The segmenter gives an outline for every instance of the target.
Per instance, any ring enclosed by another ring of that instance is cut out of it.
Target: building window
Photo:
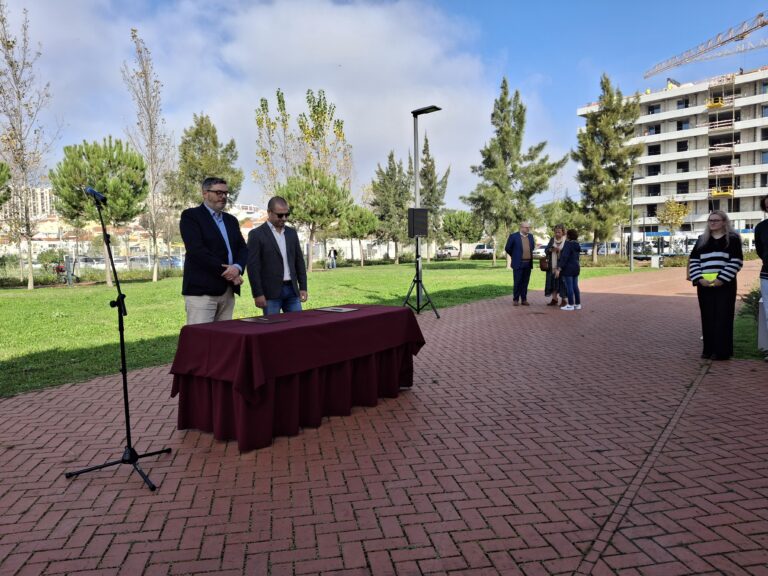
[[[689,162],[687,161],[679,161],[681,162],[677,162],[677,173],[685,173],[689,172]]]
[[[662,165],[658,164],[647,165],[647,176],[655,176],[660,174],[661,172],[661,166]],[[768,152],[765,153],[768,154]]]
[[[647,206],[647,210],[646,215],[649,217],[655,217],[657,213],[657,205],[655,204],[648,204]]]
[[[766,164],[768,164],[768,150],[763,150],[765,151],[761,151],[761,163]]]
[[[677,142],[677,151],[679,152],[688,151],[689,147],[689,144],[687,140],[682,140]]]
[[[761,106],[761,115],[763,118],[768,117],[768,105],[765,105]]]
[[[720,208],[720,200],[718,199],[711,199],[710,202],[710,211],[719,210]]]
[[[760,174],[760,187],[768,187],[768,174]]]
[[[661,127],[660,123],[655,125],[651,125],[647,127],[647,135],[653,135],[660,134],[661,132]]]
[[[683,120],[677,121],[677,130],[679,131],[684,130],[688,130],[690,127],[690,119],[687,119]]]
[[[741,211],[740,206],[740,198],[734,198],[731,203],[731,212],[739,212]]]
[[[676,190],[677,194],[685,194],[689,193],[689,182],[685,181],[687,182],[677,182],[676,186]]]
[[[661,185],[659,184],[652,184],[647,186],[647,196],[660,196],[661,190]]]
[[[689,107],[689,101],[688,97],[683,99],[677,100],[677,109],[684,109]]]
[[[768,140],[768,128],[762,128],[761,131],[761,140]]]
[[[648,148],[648,156],[659,155],[661,154],[661,145],[657,144],[658,145],[649,145]]]
[[[656,114],[661,112],[661,105],[659,104],[651,104],[653,105],[648,105],[648,114]]]
[[[768,80],[763,80],[761,84],[761,93],[764,94],[768,94]]]

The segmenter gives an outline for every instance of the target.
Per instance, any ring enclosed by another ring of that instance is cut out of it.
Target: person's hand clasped
[[[308,298],[308,294],[307,291],[301,290],[300,291],[300,301],[302,302],[306,302]]]
[[[225,269],[221,276],[228,281],[236,284],[237,285],[242,284],[242,280],[241,276],[240,271],[237,266],[233,265],[221,264]],[[239,277],[240,281],[236,282]]]
[[[256,307],[261,308],[266,308],[267,302],[266,298],[263,294],[262,296],[258,296],[254,298],[254,300]]]

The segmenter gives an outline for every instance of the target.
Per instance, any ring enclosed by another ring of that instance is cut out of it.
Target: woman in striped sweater
[[[689,266],[690,279],[697,290],[703,333],[703,349],[701,357],[714,360],[728,360],[733,354],[733,327],[737,287],[736,276],[743,263],[742,245],[740,236],[734,231],[726,213],[720,210],[715,210],[709,214],[707,226],[704,233],[700,235],[696,244],[690,255]]]

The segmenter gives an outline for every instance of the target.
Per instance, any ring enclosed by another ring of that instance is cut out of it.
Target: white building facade
[[[667,232],[665,227],[658,224],[656,211],[670,198],[687,205],[690,212],[678,234],[694,238],[703,231],[710,210],[721,209],[728,213],[736,228],[748,239],[754,226],[764,218],[759,202],[768,192],[768,66],[758,70],[724,75],[699,82],[679,85],[670,81],[664,90],[640,95],[640,115],[636,123],[635,137],[629,142],[642,144],[643,150],[637,164],[632,188],[635,234]],[[598,109],[595,103],[577,110],[578,115],[584,116]]]

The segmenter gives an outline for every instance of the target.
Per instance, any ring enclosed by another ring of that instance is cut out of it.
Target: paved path
[[[416,360],[416,386],[394,400],[382,400],[376,408],[357,408],[349,418],[334,417],[294,438],[278,438],[272,447],[240,455],[234,443],[216,443],[209,434],[175,431],[176,402],[169,397],[168,365],[130,373],[134,441],[139,452],[169,446],[173,454],[145,459],[141,465],[161,487],[151,494],[130,467],[122,465],[67,481],[61,473],[117,457],[124,440],[118,376],[0,400],[0,574],[382,574],[624,574],[631,575],[768,574],[768,364],[755,361],[701,362],[696,300],[680,269],[666,270],[583,282],[584,310],[568,313],[545,307],[542,294],[534,294],[530,308],[513,308],[509,297],[442,310],[440,321],[426,311],[419,317],[428,343]],[[740,275],[742,287],[757,275],[752,263]]]

